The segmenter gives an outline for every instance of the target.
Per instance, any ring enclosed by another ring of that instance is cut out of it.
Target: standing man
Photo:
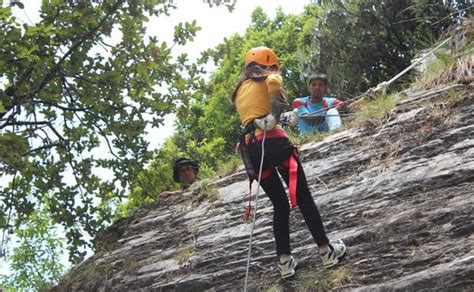
[[[160,196],[165,197],[176,194],[180,194],[188,190],[191,185],[197,181],[197,176],[199,172],[199,165],[196,161],[189,159],[185,157],[181,157],[174,162],[173,169],[173,177],[174,181],[181,184],[181,189],[174,191],[165,191],[160,194]]]
[[[293,108],[297,115],[300,134],[308,134],[326,131],[333,131],[339,128],[342,124],[338,109],[347,110],[347,105],[338,99],[325,96],[327,90],[328,80],[326,74],[312,74],[308,80],[308,91],[310,95],[306,97],[297,98],[293,103]]]

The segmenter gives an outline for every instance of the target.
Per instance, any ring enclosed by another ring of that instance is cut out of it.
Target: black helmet
[[[173,180],[176,182],[180,182],[180,180],[179,169],[184,165],[189,165],[193,167],[198,174],[199,170],[199,165],[196,161],[192,160],[189,159],[185,157],[181,157],[174,162],[173,169]]]

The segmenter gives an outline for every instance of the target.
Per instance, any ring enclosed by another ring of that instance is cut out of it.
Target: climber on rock
[[[274,51],[266,47],[255,47],[246,52],[244,73],[239,80],[230,98],[231,103],[235,105],[240,117],[244,130],[240,138],[240,151],[250,180],[257,179],[262,155],[262,144],[264,143],[263,169],[260,184],[273,204],[273,229],[275,238],[278,261],[277,265],[283,279],[295,275],[296,261],[291,254],[289,232],[289,219],[290,207],[284,186],[278,174],[284,179],[289,188],[291,207],[298,206],[313,237],[318,246],[324,267],[330,267],[337,264],[346,251],[344,243],[340,240],[330,242],[326,235],[321,218],[308,186],[302,165],[298,158],[297,150],[290,142],[286,133],[277,121],[284,106],[288,104],[280,71],[280,66],[278,58]],[[263,142],[264,132],[266,138]]]
[[[197,176],[199,172],[199,165],[196,161],[189,159],[185,157],[181,157],[174,162],[173,169],[173,180],[176,182],[181,184],[181,189],[174,191],[165,191],[160,194],[160,197],[167,197],[171,195],[180,194],[190,189],[193,184],[197,182]]]

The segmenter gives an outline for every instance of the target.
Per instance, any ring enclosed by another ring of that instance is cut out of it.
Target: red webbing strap
[[[298,154],[296,147],[294,151],[292,154],[289,159],[289,192],[291,207],[292,208],[296,207],[297,205],[296,191],[297,187],[297,172],[298,166],[296,158]]]
[[[288,136],[286,132],[283,130],[275,129],[273,130],[267,131],[266,135],[266,139],[271,138],[288,138]],[[257,141],[262,141],[263,139],[263,133],[256,135],[255,137]]]

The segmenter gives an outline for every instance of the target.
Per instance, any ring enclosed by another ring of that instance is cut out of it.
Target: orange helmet
[[[275,65],[276,65],[278,70],[280,69],[279,61],[277,56],[272,49],[265,47],[261,46],[263,47],[257,47],[249,49],[246,54],[245,59],[245,66],[247,67],[250,63],[254,62],[260,65],[269,66],[269,67]]]

